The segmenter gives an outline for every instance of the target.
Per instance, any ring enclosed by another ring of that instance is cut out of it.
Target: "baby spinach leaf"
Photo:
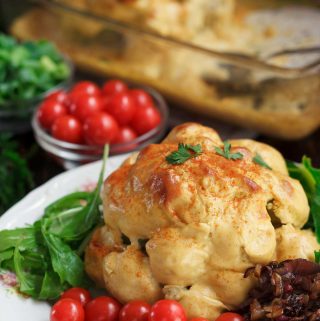
[[[34,271],[38,273],[45,272],[48,267],[47,259],[45,253],[44,255],[44,251],[40,251],[42,250],[38,248],[33,248],[32,250],[24,251],[23,253],[24,261],[26,265],[30,271]]]
[[[46,209],[46,212],[43,221],[43,225],[45,230],[67,241],[78,241],[84,238],[91,231],[93,227],[99,223],[101,216],[99,208],[101,202],[100,197],[100,193],[103,181],[103,175],[105,166],[109,151],[108,147],[105,147],[103,162],[96,189],[92,192],[74,193],[56,202]]]
[[[14,266],[15,272],[19,281],[19,288],[21,292],[30,295],[30,296],[37,297],[38,294],[41,286],[43,277],[40,275],[28,273],[28,266],[25,264],[24,259],[20,252],[18,247],[16,247],[14,251]]]
[[[39,295],[39,299],[42,300],[53,300],[58,298],[61,294],[67,287],[67,284],[61,284],[59,276],[56,272],[52,271],[47,271],[44,276]]]
[[[44,231],[43,235],[50,254],[53,269],[59,276],[62,283],[67,282],[73,286],[79,286],[83,283],[84,273],[83,267],[83,263],[80,257],[65,243],[58,237],[52,234],[45,232]]]
[[[97,223],[101,221],[102,217],[99,207],[101,203],[100,193],[105,165],[108,154],[108,148],[105,149],[103,164],[96,189],[91,192],[78,192],[70,194],[58,200],[47,207],[44,216],[29,227],[0,231],[0,267],[15,272],[19,282],[19,290],[23,293],[38,299],[55,299],[66,289],[73,286],[87,286],[89,282],[84,271],[84,265],[81,257],[84,247],[87,243]]]
[[[5,251],[5,250],[14,248],[19,247],[20,250],[31,249],[37,247],[36,237],[34,228],[33,227],[30,227],[26,228],[20,228],[13,230],[4,230],[0,231],[0,252]]]
[[[3,268],[3,262],[4,262],[13,258],[14,250],[12,249],[8,250],[6,250],[2,252],[0,252],[0,268]]]

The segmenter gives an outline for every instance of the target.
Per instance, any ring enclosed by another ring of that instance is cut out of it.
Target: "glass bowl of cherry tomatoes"
[[[168,119],[168,108],[166,103],[159,93],[148,87],[131,86],[120,80],[108,80],[102,86],[90,81],[81,81],[73,85],[69,91],[59,90],[46,97],[37,108],[32,119],[32,125],[36,140],[40,146],[59,162],[63,167],[67,169],[101,159],[105,143],[110,145],[110,155],[127,153],[140,149],[151,143],[157,142],[165,135]]]

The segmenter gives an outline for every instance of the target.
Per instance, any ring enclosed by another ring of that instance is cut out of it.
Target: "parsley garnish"
[[[315,251],[314,253],[315,257],[315,261],[316,263],[320,263],[320,251]]]
[[[272,170],[272,169],[263,159],[260,154],[257,153],[253,159],[252,159],[254,163],[255,163],[259,165],[268,169]]]
[[[231,160],[235,160],[242,159],[243,158],[243,154],[239,153],[241,152],[233,153],[230,152],[231,146],[231,144],[227,141],[225,141],[223,151],[221,148],[217,147],[215,147],[215,150],[217,154],[226,158],[227,159]]]
[[[201,145],[191,145],[187,144],[179,143],[178,148],[178,150],[173,152],[166,157],[166,161],[171,164],[182,164],[188,160],[189,159],[199,156],[202,152],[202,150]]]

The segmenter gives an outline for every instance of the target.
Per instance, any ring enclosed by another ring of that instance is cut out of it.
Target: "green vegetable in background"
[[[65,62],[52,43],[46,41],[28,42],[18,43],[14,38],[0,33],[0,108],[5,108],[7,103],[17,102],[28,99],[32,99],[54,87],[69,77],[70,73],[69,67]],[[25,105],[16,103],[13,108],[23,107]]]
[[[311,228],[315,233],[318,241],[320,244],[320,169],[317,169],[312,166],[311,159],[305,156],[304,156],[301,163],[299,164],[287,161],[287,166],[291,177],[298,179],[301,183],[306,193],[308,200],[310,208],[310,215],[308,221],[305,226],[305,228]]]
[[[33,186],[33,180],[27,164],[26,160],[22,158],[18,151],[18,144],[12,139],[10,134],[0,134],[0,215],[6,211],[10,207],[24,196]]]
[[[16,273],[19,283],[19,290],[23,293],[38,299],[47,300],[57,298],[66,289],[70,287],[85,286],[90,283],[84,271],[83,261],[81,257],[83,249],[93,230],[102,220],[102,215],[99,208],[101,204],[100,193],[103,180],[103,175],[108,152],[107,146],[105,150],[103,163],[96,189],[91,192],[75,192],[59,199],[46,208],[42,217],[31,226],[9,230],[0,231],[0,268],[10,270]]]

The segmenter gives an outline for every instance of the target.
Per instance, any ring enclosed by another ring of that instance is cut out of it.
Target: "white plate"
[[[7,229],[12,229],[16,227],[20,227],[33,222],[37,219],[42,216],[45,207],[62,196],[90,185],[96,182],[103,162],[99,161],[94,163],[88,164],[58,175],[43,185],[34,190],[5,213],[0,219],[0,230]],[[50,307],[46,302],[41,302],[28,298],[23,298],[2,283],[0,283],[0,321],[49,321]],[[106,176],[116,169],[128,155],[122,155],[109,158],[106,169]]]

